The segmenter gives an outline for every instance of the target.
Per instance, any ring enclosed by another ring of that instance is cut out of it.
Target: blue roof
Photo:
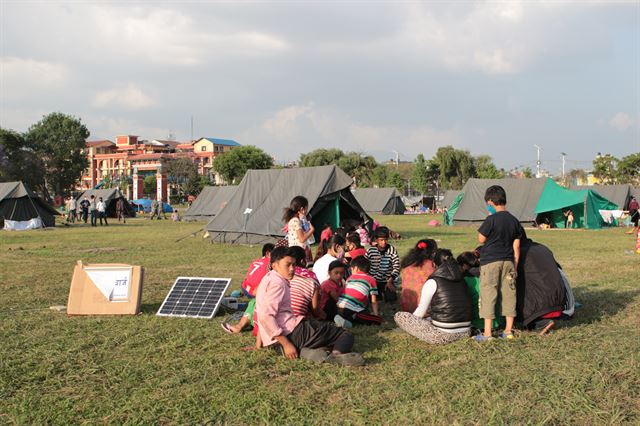
[[[235,141],[231,140],[215,138],[206,137],[202,139],[205,139],[215,144],[221,145],[232,146],[241,146],[240,144]]]

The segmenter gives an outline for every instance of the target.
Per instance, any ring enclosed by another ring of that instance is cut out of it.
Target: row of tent
[[[468,180],[461,191],[446,191],[442,205],[448,208],[445,220],[447,225],[472,224],[482,222],[487,214],[484,193],[489,186],[500,185],[505,189],[507,196],[507,209],[523,223],[540,223],[547,221],[554,227],[564,227],[565,219],[563,212],[569,209],[574,213],[574,226],[582,228],[598,229],[606,225],[600,211],[626,210],[630,198],[640,196],[640,189],[627,185],[592,186],[564,188],[549,178],[515,179],[473,179]]]

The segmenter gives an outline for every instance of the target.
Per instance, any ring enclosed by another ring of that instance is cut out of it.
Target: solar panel
[[[178,277],[166,297],[156,315],[165,316],[171,316],[201,318],[213,318],[219,308],[221,301],[231,282],[231,278]]]

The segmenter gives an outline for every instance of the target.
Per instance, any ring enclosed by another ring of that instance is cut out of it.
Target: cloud
[[[153,106],[155,103],[153,99],[148,96],[139,88],[133,84],[129,84],[125,87],[121,88],[117,88],[99,91],[95,95],[92,104],[95,107],[101,108],[108,107],[118,107],[135,110],[147,108]]]
[[[0,60],[0,77],[2,92],[0,95],[4,98],[13,99],[20,99],[29,93],[33,93],[33,89],[46,90],[53,90],[63,88],[68,80],[68,70],[66,66],[58,63],[37,60],[28,58],[10,57],[2,57]]]
[[[309,102],[304,104],[287,106],[277,111],[263,121],[261,126],[246,131],[237,137],[240,143],[252,143],[257,140],[263,144],[262,148],[274,154],[281,160],[294,160],[302,153],[319,148],[339,148],[345,151],[354,151],[372,155],[384,160],[392,156],[392,150],[399,150],[403,159],[413,159],[417,153],[424,153],[429,156],[434,154],[438,146],[447,145],[458,145],[464,140],[459,129],[438,130],[428,126],[407,127],[395,126],[388,127],[359,122],[330,109],[317,107],[315,103]]]
[[[229,31],[222,31],[217,25],[203,25],[188,15],[179,11],[170,9],[151,9],[138,7],[126,8],[103,6],[96,6],[91,9],[91,15],[98,33],[104,45],[111,48],[115,47],[125,55],[136,58],[144,58],[153,62],[169,65],[193,66],[201,64],[208,58],[218,58],[228,56],[246,56],[261,55],[285,50],[288,46],[286,42],[275,35],[253,30],[236,29]]]
[[[628,113],[618,112],[615,116],[610,119],[608,123],[610,127],[620,132],[624,132],[625,131],[634,124],[634,120]]]

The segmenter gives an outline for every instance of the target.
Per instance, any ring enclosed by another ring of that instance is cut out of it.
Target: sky
[[[561,172],[561,152],[566,153],[566,168],[589,168],[598,151],[620,157],[640,151],[640,1],[511,1],[507,2],[253,1],[150,1],[140,2],[58,1],[37,2],[0,0],[0,127],[23,131],[49,113],[59,111],[79,117],[91,132],[90,139],[114,139],[117,134],[133,134],[145,139],[191,140],[191,118],[194,138],[215,136],[262,148],[282,163],[317,148],[336,148],[373,155],[380,161],[399,155],[400,160],[411,161],[420,153],[432,158],[439,146],[452,145],[476,155],[489,154],[500,168],[535,167],[538,144],[543,167],[555,175]]]

